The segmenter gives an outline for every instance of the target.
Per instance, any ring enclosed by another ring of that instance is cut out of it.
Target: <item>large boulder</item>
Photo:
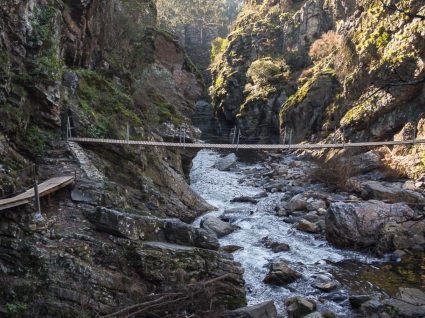
[[[273,285],[284,286],[294,282],[303,276],[289,267],[286,263],[282,262],[272,263],[270,266],[270,270],[264,279],[264,283]]]
[[[228,171],[231,169],[236,167],[237,159],[236,155],[232,153],[223,158],[218,159],[213,166],[217,169],[221,171]]]
[[[285,301],[285,305],[287,309],[288,318],[301,318],[306,316],[316,311],[316,304],[314,301],[303,298],[298,296],[299,297],[294,297],[286,299]]]
[[[269,301],[253,306],[252,306],[240,308],[231,312],[226,315],[230,318],[277,318],[277,311],[275,305],[273,301]]]
[[[288,203],[288,208],[291,212],[296,211],[306,210],[307,208],[307,200],[302,194],[298,194],[292,198],[291,199]]]
[[[227,235],[233,232],[236,228],[229,223],[223,221],[216,217],[210,216],[205,216],[201,222],[201,227],[207,231],[215,233],[219,238]]]
[[[410,207],[405,204],[400,203],[394,204],[389,204],[379,201],[369,201],[367,202],[357,202],[353,203],[337,202],[331,204],[329,211],[326,217],[326,229],[327,239],[332,243],[340,247],[362,248],[375,246],[379,239],[386,224],[393,223],[397,223],[401,224],[410,220],[414,217],[414,212]]]
[[[320,274],[322,275],[316,275],[316,276],[312,284],[312,286],[316,288],[325,292],[329,292],[333,290],[339,286],[339,282],[335,280],[332,276],[328,275]]]
[[[266,248],[270,249],[275,253],[286,252],[290,250],[290,246],[288,244],[274,241],[268,238],[269,237],[264,237],[261,241]]]
[[[425,204],[425,197],[421,194],[415,191],[403,188],[403,184],[395,183],[385,183],[374,181],[367,181],[362,184],[363,189],[364,193],[363,196],[367,198],[385,201],[392,203],[397,203],[401,202],[409,204]]]
[[[225,255],[219,252],[205,249],[162,242],[144,242],[144,243],[128,250],[128,258],[131,266],[135,269],[138,274],[146,280],[155,284],[161,284],[169,281],[178,284],[182,284],[207,280],[222,277],[220,284],[221,291],[227,300],[230,309],[235,309],[245,304],[245,294],[243,286],[243,271],[239,263],[235,262],[231,256],[227,254]]]
[[[316,224],[309,221],[305,219],[302,219],[297,225],[297,229],[304,232],[311,233],[318,233],[320,230],[318,226]]]
[[[217,250],[219,246],[216,236],[203,229],[198,229],[177,219],[161,219],[153,217],[148,217],[125,213],[110,209],[102,208],[97,209],[86,213],[86,216],[98,231],[104,232],[116,236],[132,240],[153,241],[159,241],[198,247],[203,248]]]
[[[414,318],[425,317],[425,293],[419,289],[409,288],[400,288],[395,298],[388,300],[384,301],[384,304],[388,307],[392,308],[393,313],[397,311],[398,317],[410,317]]]
[[[373,150],[354,156],[346,160],[347,162],[352,168],[353,169],[359,173],[366,173],[380,168],[382,165],[381,161],[383,156],[382,153],[374,150]]]

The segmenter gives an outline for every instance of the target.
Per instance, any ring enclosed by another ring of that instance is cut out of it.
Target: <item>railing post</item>
[[[67,142],[71,137],[71,128],[70,119],[68,115],[67,120],[67,122],[66,137]]]
[[[186,125],[183,130],[183,143],[185,149],[186,137]]]
[[[127,144],[129,144],[130,136],[130,129],[129,122],[127,122],[126,133],[126,138]]]
[[[414,147],[416,144],[416,138],[417,130],[417,126],[415,123],[414,127],[413,142]]]
[[[34,194],[36,206],[37,211],[35,212],[37,213],[41,213],[41,207],[39,194],[38,185],[38,177],[37,168],[35,164],[34,167]]]
[[[237,142],[236,153],[238,151],[240,140],[240,127],[238,130]]]
[[[287,127],[285,127],[284,132],[283,140],[283,144],[284,146],[286,142],[287,132]]]
[[[336,141],[336,135],[337,129],[335,125],[334,131],[334,135],[333,142],[335,146],[337,142]]]
[[[289,151],[291,149],[292,139],[292,129],[290,129],[289,138]]]
[[[235,144],[236,140],[236,131],[237,133],[236,125],[233,130],[233,139],[232,144]]]
[[[343,147],[345,150],[345,130],[342,130],[342,139]]]

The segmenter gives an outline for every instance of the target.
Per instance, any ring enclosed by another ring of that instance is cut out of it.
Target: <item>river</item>
[[[221,154],[210,150],[201,150],[193,162],[193,167],[191,173],[191,187],[208,202],[218,208],[210,215],[219,216],[227,209],[239,208],[240,212],[233,212],[230,217],[233,224],[238,225],[240,229],[220,240],[221,245],[237,245],[244,248],[234,253],[235,260],[241,263],[245,271],[244,276],[249,304],[253,305],[270,299],[274,300],[280,314],[284,312],[283,300],[292,296],[303,296],[317,300],[319,310],[330,310],[344,317],[351,317],[351,311],[348,299],[349,291],[344,283],[336,290],[330,293],[324,293],[311,286],[315,275],[329,275],[334,274],[340,281],[354,272],[350,266],[340,266],[335,264],[340,263],[358,264],[359,269],[364,265],[369,269],[378,268],[372,263],[380,261],[366,255],[351,251],[336,249],[324,240],[313,235],[296,230],[292,224],[285,223],[275,214],[274,209],[283,197],[284,193],[270,193],[256,205],[245,203],[230,203],[233,198],[241,196],[253,196],[264,190],[252,182],[248,176],[250,172],[263,169],[264,162],[255,164],[239,163],[237,171],[223,172],[212,167]],[[294,269],[301,273],[304,277],[285,287],[270,286],[262,282],[268,271],[267,266],[272,260],[284,260]],[[262,238],[267,236],[276,241],[289,244],[290,252],[274,253],[260,242]],[[358,286],[358,291],[367,292],[376,292],[377,288],[367,281],[359,281],[351,285]],[[292,159],[288,157],[282,159],[282,164],[288,165]],[[195,225],[199,226],[202,217],[195,221]],[[356,280],[356,275],[352,275],[349,281]]]

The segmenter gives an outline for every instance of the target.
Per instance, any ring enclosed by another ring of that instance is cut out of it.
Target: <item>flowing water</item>
[[[350,308],[348,302],[348,291],[343,287],[331,293],[324,293],[310,286],[315,275],[322,274],[346,277],[343,271],[352,272],[350,268],[337,268],[334,263],[350,260],[354,260],[357,267],[368,266],[375,268],[372,264],[376,259],[370,258],[358,253],[336,249],[323,240],[316,238],[312,235],[297,231],[293,225],[285,223],[274,214],[274,208],[282,198],[282,193],[269,194],[267,198],[262,198],[257,205],[246,203],[230,203],[231,199],[241,196],[252,196],[262,192],[261,188],[250,185],[246,181],[246,171],[259,170],[262,164],[239,164],[239,172],[223,172],[213,168],[215,161],[221,156],[217,153],[209,150],[202,150],[194,160],[191,175],[191,185],[194,190],[211,204],[219,209],[210,214],[219,217],[226,209],[235,208],[240,208],[240,212],[232,213],[231,218],[233,224],[238,225],[241,229],[219,240],[221,245],[237,245],[244,248],[234,254],[235,260],[241,263],[245,271],[244,276],[249,304],[254,304],[273,299],[281,314],[284,310],[283,300],[292,296],[303,296],[317,300],[319,309],[328,309],[343,316],[350,316]],[[303,274],[303,278],[285,287],[270,286],[262,282],[268,271],[267,266],[271,260],[284,260],[294,269]],[[276,254],[262,245],[260,240],[266,236],[275,241],[286,243],[291,247],[290,251]],[[359,283],[359,290],[371,292],[373,285],[365,281],[365,284]],[[196,221],[195,225],[199,226],[201,218]]]

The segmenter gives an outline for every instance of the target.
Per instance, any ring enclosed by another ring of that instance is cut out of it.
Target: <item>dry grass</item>
[[[208,281],[186,285],[182,285],[175,290],[165,293],[151,295],[145,298],[142,302],[119,310],[115,312],[101,317],[105,318],[120,317],[134,317],[154,318],[158,317],[165,318],[220,318],[226,316],[225,309],[217,303],[223,291],[229,288],[228,279],[232,280],[232,275],[228,274],[217,278],[212,279]]]
[[[349,160],[334,159],[323,162],[325,161],[320,161],[316,162],[317,166],[313,169],[312,174],[313,181],[314,180],[324,184],[331,190],[345,191],[349,192],[354,190],[354,186],[351,178],[358,175],[358,171]]]
[[[310,48],[309,55],[313,61],[317,62],[328,56],[339,49],[343,44],[343,40],[342,36],[337,33],[333,31],[330,31],[324,34],[323,34],[321,38],[317,40],[312,44]]]

